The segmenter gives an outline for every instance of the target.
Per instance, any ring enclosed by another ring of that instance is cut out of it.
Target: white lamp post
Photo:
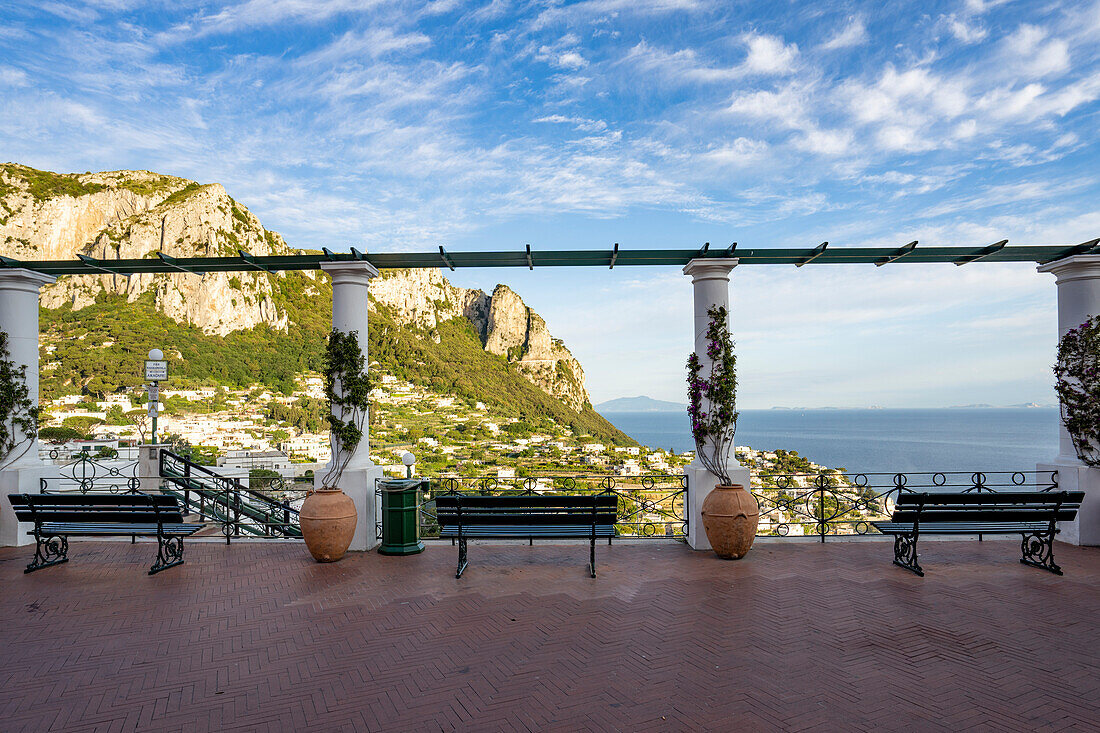
[[[413,472],[416,461],[416,457],[412,452],[407,451],[403,453],[401,458],[402,462],[406,467],[407,478],[411,479],[413,476]]]

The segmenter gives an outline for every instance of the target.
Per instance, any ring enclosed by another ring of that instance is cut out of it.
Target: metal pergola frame
[[[143,259],[98,259],[79,254],[77,260],[23,261],[0,256],[0,268],[23,268],[53,276],[111,274],[172,273],[198,274],[255,270],[269,273],[292,270],[318,270],[326,262],[368,262],[378,269],[411,268],[430,268],[551,267],[682,266],[695,259],[737,258],[739,265],[873,264],[879,266],[895,263],[952,263],[959,266],[975,262],[1033,262],[1043,264],[1074,255],[1100,254],[1099,238],[1080,244],[1024,245],[1008,246],[1006,239],[988,246],[937,246],[919,247],[915,241],[900,247],[829,247],[827,242],[808,248],[771,248],[739,249],[736,242],[727,247],[711,248],[710,242],[697,249],[622,249],[617,243],[609,250],[533,250],[530,245],[518,251],[447,251],[440,245],[438,252],[374,253],[368,255],[352,247],[348,253],[336,253],[326,248],[320,252],[291,255],[255,256],[243,250],[235,257],[207,257],[175,258],[160,252]]]

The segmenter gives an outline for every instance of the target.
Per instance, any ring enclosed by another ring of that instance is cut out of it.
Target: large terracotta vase
[[[718,484],[705,498],[701,508],[702,519],[707,538],[718,557],[724,559],[739,559],[745,555],[753,544],[759,521],[759,506],[752,494],[741,485],[724,485]]]
[[[353,500],[340,489],[323,488],[314,491],[306,497],[300,511],[300,518],[302,534],[309,552],[319,562],[335,562],[343,557],[352,541],[357,521],[357,512]]]

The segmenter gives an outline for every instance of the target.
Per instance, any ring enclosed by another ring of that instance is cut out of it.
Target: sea
[[[860,472],[1034,471],[1036,463],[1051,461],[1058,453],[1058,408],[948,408],[944,409],[782,409],[741,411],[734,444],[760,450],[789,449],[820,465]],[[608,412],[600,413],[618,428],[646,446],[681,452],[694,449],[687,412]]]

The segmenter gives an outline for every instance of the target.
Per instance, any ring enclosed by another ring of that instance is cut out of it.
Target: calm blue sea
[[[1051,460],[1058,452],[1058,410],[1053,408],[955,408],[947,409],[814,410],[745,410],[740,413],[735,444],[764,450],[787,449],[825,466],[861,472],[1034,470],[1036,462]],[[603,416],[644,445],[683,452],[694,448],[686,412],[608,412]]]

